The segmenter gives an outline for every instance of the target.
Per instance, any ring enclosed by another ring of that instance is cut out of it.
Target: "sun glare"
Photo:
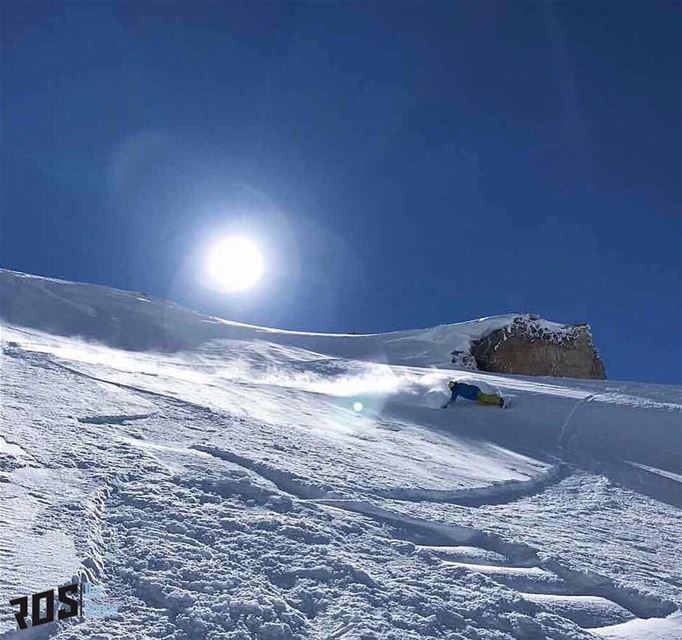
[[[210,250],[206,262],[206,274],[211,286],[225,292],[241,291],[250,288],[258,282],[262,275],[264,266],[262,253],[252,241],[241,237],[231,236],[220,239]]]

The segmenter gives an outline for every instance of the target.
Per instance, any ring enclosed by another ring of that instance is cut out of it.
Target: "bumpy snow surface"
[[[229,640],[480,639],[682,639],[682,388],[669,386],[492,375],[446,369],[452,350],[510,321],[507,316],[425,330],[371,336],[303,334],[246,326],[208,317],[143,295],[0,271],[0,315],[2,319],[2,422],[0,426],[0,638]],[[85,608],[84,617],[17,632],[10,599],[68,583],[76,575],[97,586],[106,611]],[[441,411],[452,376],[500,392],[512,401],[508,410],[460,401]]]

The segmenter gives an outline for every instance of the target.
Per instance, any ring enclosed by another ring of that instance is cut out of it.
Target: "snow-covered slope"
[[[78,284],[54,279],[40,278],[17,272],[0,269],[0,307],[3,319],[7,322],[56,334],[97,341],[110,346],[132,350],[164,349],[173,350],[196,347],[215,339],[265,340],[340,357],[403,365],[449,367],[452,362],[452,350],[468,353],[472,342],[496,330],[506,327],[521,314],[510,314],[424,329],[401,331],[382,334],[327,334],[288,331],[242,324],[200,314],[166,301],[151,298],[143,293],[134,294],[101,286]],[[567,325],[541,320],[538,325],[559,336],[569,330]]]
[[[450,350],[510,321],[504,317],[421,330],[368,336],[297,333],[248,326],[208,317],[143,295],[2,271],[0,275],[0,317],[2,321],[2,420],[0,440],[0,632],[15,636],[9,598],[40,591],[85,573],[120,611],[108,620],[87,616],[78,626],[49,630],[51,637],[257,639],[318,638],[620,638],[659,637],[682,638],[682,624],[676,611],[682,602],[680,507],[682,503],[682,391],[680,387],[503,376],[447,370]],[[512,398],[507,411],[461,402],[442,412],[447,380],[454,375]]]

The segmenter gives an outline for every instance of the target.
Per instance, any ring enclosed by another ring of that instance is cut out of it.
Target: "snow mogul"
[[[451,392],[451,398],[440,408],[445,409],[456,401],[457,397],[461,397],[473,401],[477,401],[479,404],[497,406],[502,408],[506,408],[507,404],[505,400],[501,395],[493,393],[484,393],[478,386],[450,380],[448,386]]]

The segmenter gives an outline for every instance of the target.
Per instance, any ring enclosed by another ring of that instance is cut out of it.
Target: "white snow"
[[[595,632],[602,637],[611,640],[679,640],[682,636],[682,615],[679,611],[663,619],[634,620],[619,624],[595,629]]]
[[[373,638],[589,638],[682,637],[675,612],[682,602],[681,492],[682,388],[663,385],[507,376],[449,370],[451,351],[494,329],[506,327],[517,314],[421,330],[359,336],[280,331],[214,319],[143,295],[0,271],[2,395],[0,445],[0,638],[15,636],[10,598],[47,589],[85,573],[119,609],[110,620],[87,615],[79,624],[45,630],[54,638],[284,639]],[[508,411],[459,401],[441,411],[452,375],[514,398]],[[561,332],[563,325],[542,322],[549,330]]]

